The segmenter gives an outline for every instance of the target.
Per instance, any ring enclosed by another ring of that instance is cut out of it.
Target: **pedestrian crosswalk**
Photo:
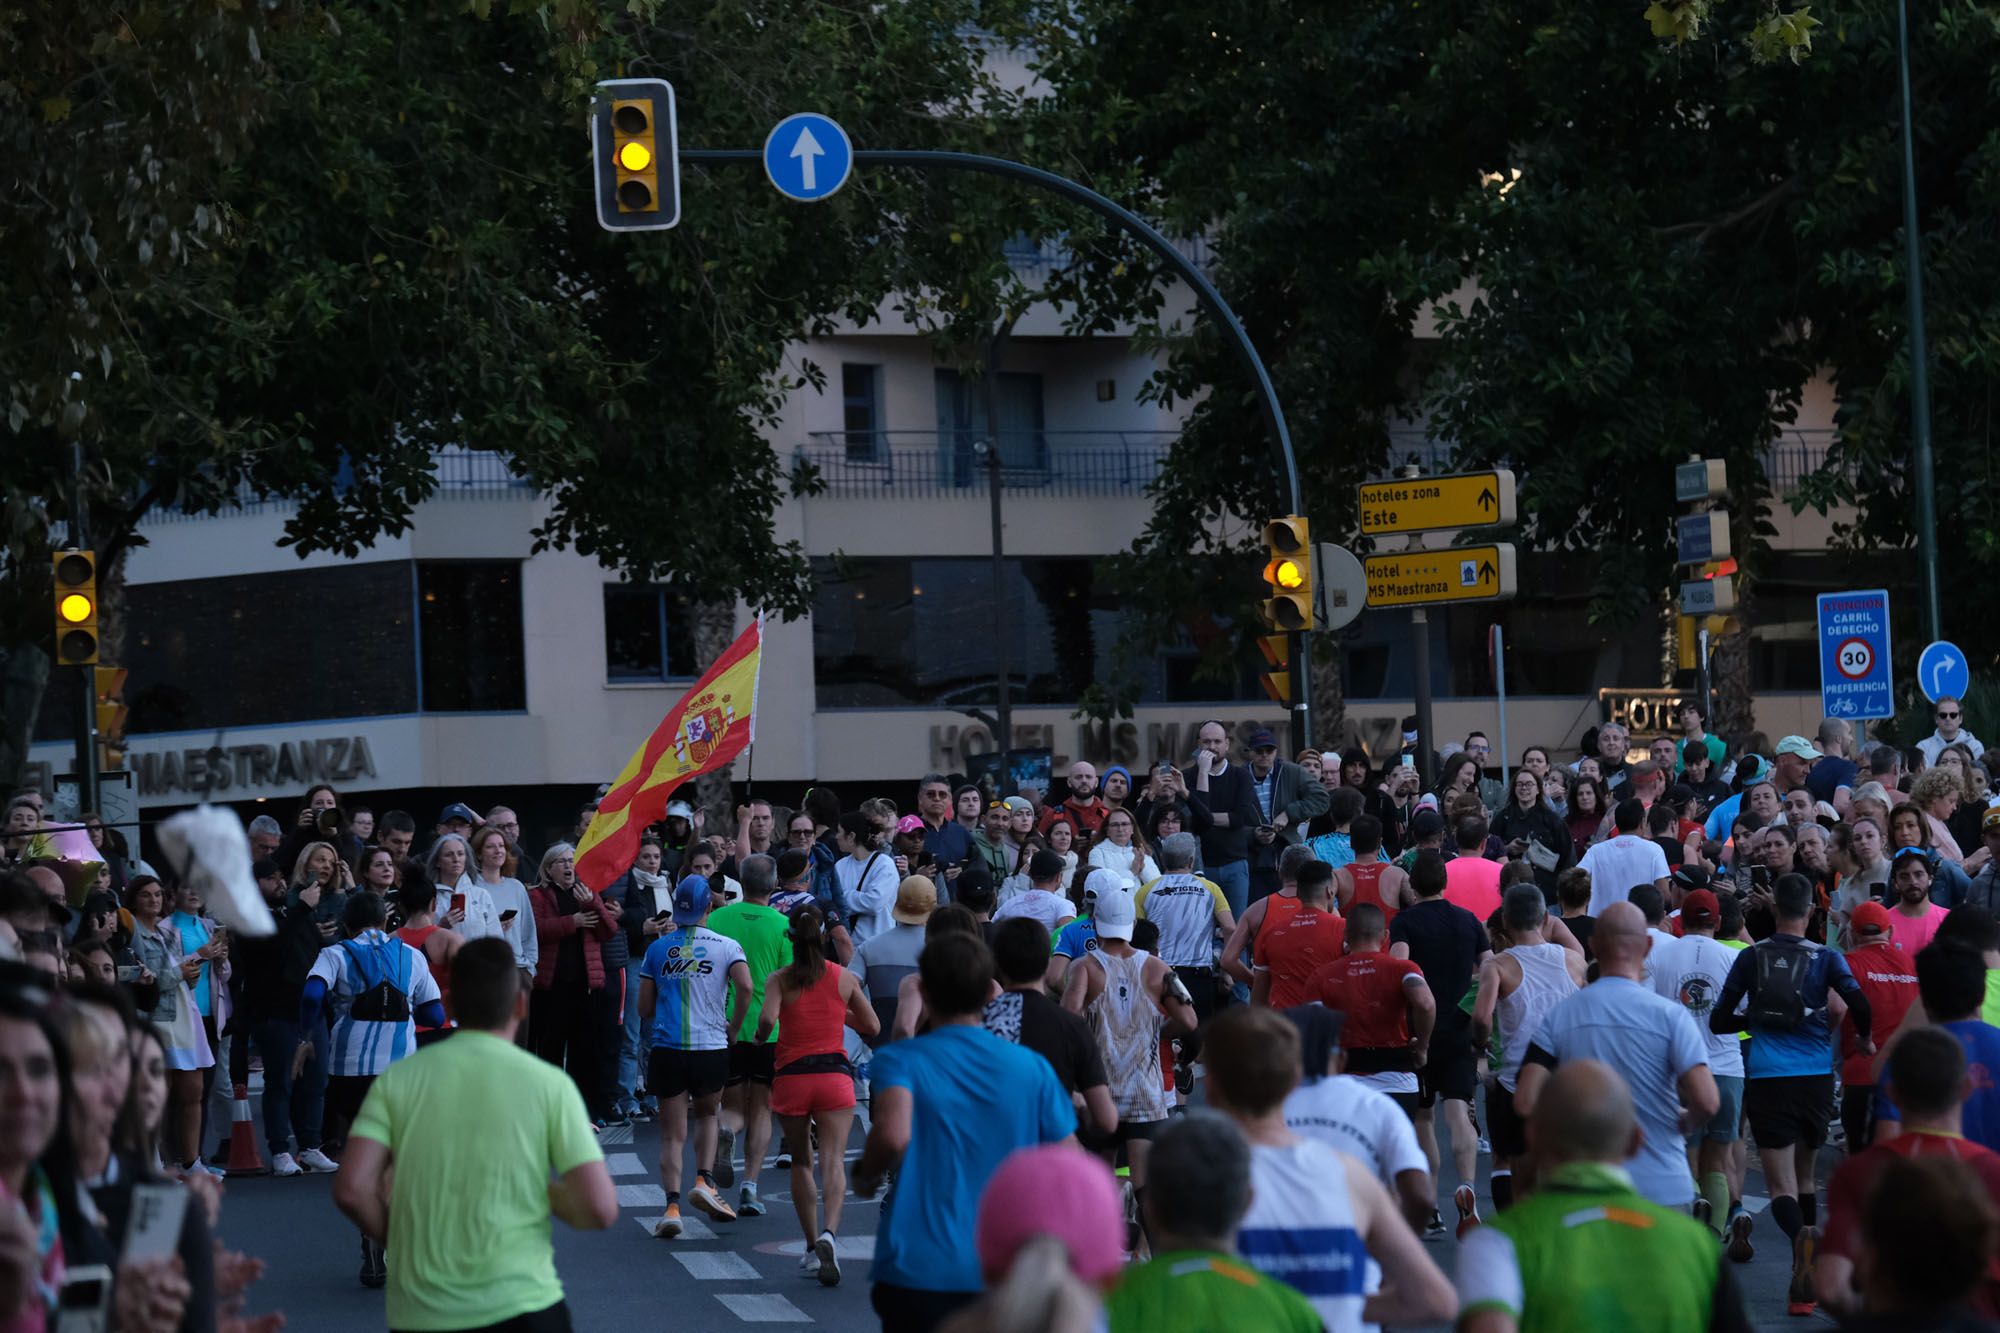
[[[600,1134],[620,1207],[653,1246],[660,1250],[694,1282],[719,1288],[701,1295],[710,1297],[740,1323],[812,1325],[814,1316],[781,1291],[770,1289],[776,1284],[798,1281],[798,1260],[808,1249],[791,1217],[789,1173],[775,1169],[775,1144],[762,1174],[768,1216],[719,1227],[683,1203],[681,1236],[669,1241],[653,1239],[652,1230],[664,1212],[667,1194],[656,1178],[652,1143],[635,1144],[632,1127],[617,1127]],[[865,1263],[873,1258],[874,1236],[852,1234],[838,1239],[837,1252],[844,1263]],[[849,1215],[874,1203],[850,1198],[845,1202]],[[843,1154],[851,1162],[859,1156],[858,1137]],[[696,1319],[691,1326],[714,1326],[716,1319]],[[725,1190],[725,1196],[734,1202],[735,1190]],[[759,1271],[760,1261],[775,1271]],[[800,1282],[808,1290],[818,1290],[810,1283]]]

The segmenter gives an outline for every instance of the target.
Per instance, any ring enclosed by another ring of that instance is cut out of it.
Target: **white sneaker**
[[[273,1157],[271,1170],[273,1175],[282,1177],[303,1174],[304,1170],[290,1153],[278,1153]]]
[[[219,1179],[225,1178],[225,1173],[198,1159],[194,1163],[184,1169],[183,1174],[188,1175],[202,1174]]]
[[[801,1276],[816,1279],[820,1268],[820,1261],[818,1255],[812,1247],[808,1247],[807,1251],[802,1255],[799,1267]]]
[[[338,1164],[324,1154],[319,1147],[304,1149],[298,1155],[297,1161],[305,1170],[313,1172],[334,1172],[339,1169]]]

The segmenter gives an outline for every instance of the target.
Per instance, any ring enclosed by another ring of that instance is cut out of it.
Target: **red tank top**
[[[1383,911],[1386,923],[1393,920],[1397,909],[1381,898],[1380,883],[1381,875],[1392,863],[1377,861],[1364,863],[1356,861],[1345,867],[1355,886],[1350,905],[1350,915],[1352,905],[1365,903],[1375,905]]]
[[[1295,896],[1279,893],[1273,893],[1264,898],[1265,908],[1251,942],[1254,956],[1255,950],[1270,932],[1282,926],[1299,912],[1301,904]]]
[[[1335,912],[1296,907],[1277,927],[1259,937],[1253,961],[1270,975],[1269,1005],[1280,1009],[1308,1003],[1314,998],[1308,983],[1317,969],[1341,957],[1346,924]]]
[[[424,959],[426,967],[439,989],[441,1000],[448,1017],[452,1014],[449,968],[441,971],[433,966],[425,945],[431,935],[442,927],[435,924],[420,928],[402,927],[395,932],[401,941],[417,951]],[[423,1031],[433,1030],[419,1023],[418,1030]]]
[[[774,1066],[781,1074],[789,1064],[808,1056],[838,1054],[844,1051],[844,1026],[847,1007],[841,996],[839,974],[841,969],[829,962],[824,967],[818,982],[800,992],[786,992],[781,1000]]]

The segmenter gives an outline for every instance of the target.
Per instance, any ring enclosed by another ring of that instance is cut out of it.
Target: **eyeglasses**
[[[1963,715],[1958,712],[1951,712],[1939,711],[1936,715],[1939,720],[1957,720]]]

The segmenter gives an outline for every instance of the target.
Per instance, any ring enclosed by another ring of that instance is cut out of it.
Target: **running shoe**
[[[801,1257],[799,1268],[800,1275],[806,1277],[817,1278],[819,1267],[819,1259],[814,1247],[809,1245]]]
[[[304,1170],[291,1153],[278,1153],[273,1156],[271,1171],[274,1176],[288,1177],[303,1174]]]
[[[731,1131],[726,1129],[719,1129],[715,1164],[714,1177],[717,1184],[726,1188],[734,1183],[734,1171],[733,1162],[735,1134]]]
[[[1476,1204],[1476,1195],[1473,1187],[1467,1184],[1461,1184],[1454,1192],[1454,1201],[1459,1217],[1455,1232],[1455,1238],[1462,1240],[1469,1231],[1481,1225],[1482,1221],[1478,1214]]]
[[[373,1290],[386,1286],[386,1266],[382,1247],[364,1235],[361,1240],[362,1258],[359,1273],[360,1284]]]
[[[739,1216],[760,1216],[765,1214],[766,1210],[759,1198],[757,1185],[753,1182],[745,1182],[739,1193],[739,1203],[737,1209]]]
[[[789,1171],[793,1164],[792,1155],[787,1151],[780,1151],[775,1159],[774,1166],[777,1171]]]
[[[1754,1258],[1755,1249],[1751,1239],[1754,1223],[1753,1216],[1739,1205],[1733,1212],[1728,1222],[1726,1254],[1729,1259],[1737,1264],[1748,1263]]]
[[[1441,1240],[1447,1233],[1447,1229],[1439,1211],[1434,1209],[1424,1229],[1424,1239],[1428,1241]]]
[[[336,1172],[339,1165],[330,1158],[318,1147],[303,1149],[297,1156],[297,1163],[308,1172]]]
[[[814,1254],[818,1262],[817,1276],[821,1285],[828,1287],[838,1286],[841,1276],[835,1239],[831,1231],[823,1231],[814,1244]]]
[[[667,1239],[677,1238],[684,1230],[679,1203],[671,1203],[666,1206],[664,1214],[655,1221],[651,1234],[656,1238]]]
[[[1801,1228],[1793,1243],[1792,1275],[1788,1295],[1787,1312],[1789,1316],[1805,1317],[1813,1315],[1817,1308],[1812,1272],[1820,1231],[1815,1225]]]
[[[1698,1196],[1693,1202],[1692,1209],[1692,1215],[1705,1229],[1715,1230],[1712,1219],[1713,1211],[1711,1202],[1705,1197]]]
[[[715,1184],[704,1176],[686,1196],[691,1206],[705,1213],[717,1222],[732,1222],[737,1220],[737,1214],[721,1196]]]

